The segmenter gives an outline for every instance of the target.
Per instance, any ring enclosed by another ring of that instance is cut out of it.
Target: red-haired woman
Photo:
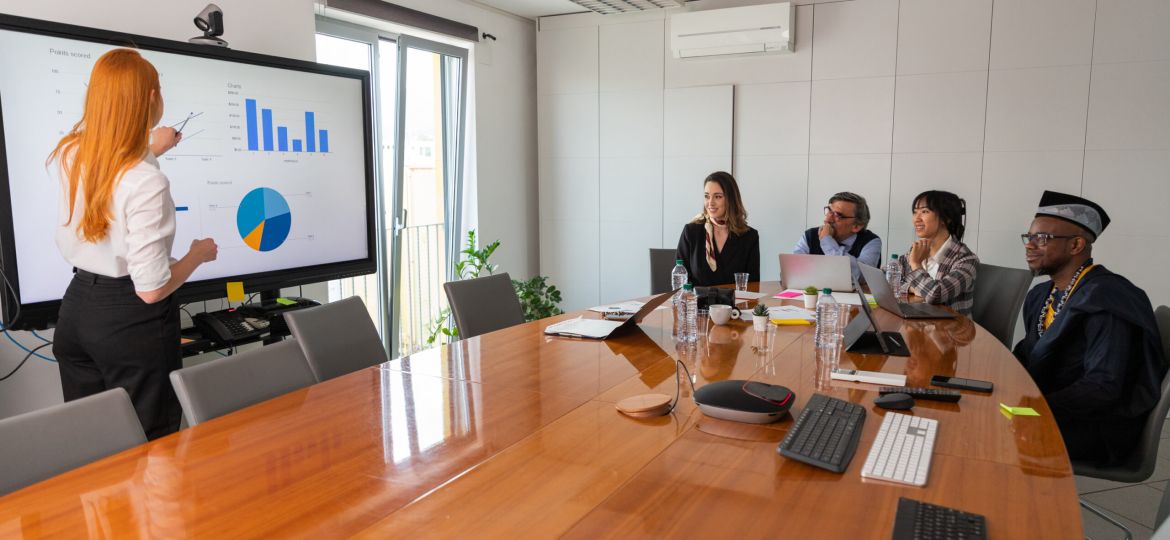
[[[176,145],[182,137],[174,129],[163,127],[150,131],[162,119],[163,105],[157,70],[136,51],[118,48],[103,55],[93,66],[81,120],[62,138],[48,159],[59,166],[61,193],[56,243],[64,258],[75,267],[75,275],[63,298],[53,345],[66,402],[120,386],[128,391],[147,436],[152,439],[176,431],[181,411],[168,377],[170,372],[181,367],[179,307],[171,295],[201,264],[216,259],[218,248],[212,239],[195,240],[185,257],[176,261],[170,257],[175,230],[175,209],[167,178],[160,170],[156,157]]]

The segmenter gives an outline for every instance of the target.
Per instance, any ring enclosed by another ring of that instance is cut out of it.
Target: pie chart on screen
[[[266,252],[279,248],[287,238],[291,227],[291,211],[285,198],[273,189],[262,187],[250,191],[241,201],[237,214],[237,227],[240,235],[246,245],[257,251]]]

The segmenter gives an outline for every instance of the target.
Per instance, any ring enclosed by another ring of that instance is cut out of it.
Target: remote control
[[[884,385],[894,385],[901,386],[905,385],[906,377],[904,374],[899,374],[835,368],[831,373],[831,379],[875,384]]]
[[[958,391],[919,387],[896,387],[888,386],[879,389],[879,394],[884,395],[892,393],[903,393],[908,394],[916,400],[928,400],[946,402],[958,402],[962,396]]]

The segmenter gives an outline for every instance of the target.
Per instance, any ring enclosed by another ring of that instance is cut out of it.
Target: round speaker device
[[[693,399],[704,414],[711,417],[746,423],[762,424],[780,421],[787,413],[795,400],[795,394],[786,387],[753,381],[737,380],[725,380],[708,384],[695,391]]]

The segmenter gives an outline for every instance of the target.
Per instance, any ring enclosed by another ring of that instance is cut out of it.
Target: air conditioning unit
[[[790,2],[681,13],[671,16],[671,48],[675,58],[687,59],[754,54],[791,53],[794,49],[794,36],[795,8]]]

